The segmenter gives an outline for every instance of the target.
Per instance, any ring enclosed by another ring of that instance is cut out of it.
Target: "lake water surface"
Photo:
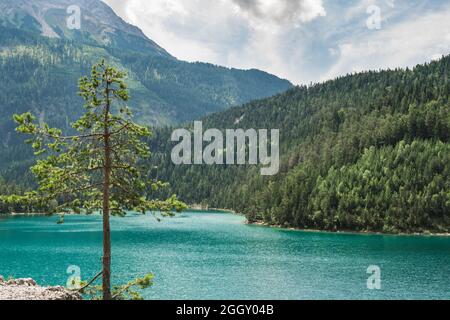
[[[390,299],[450,299],[450,238],[313,233],[284,230],[245,225],[243,217],[217,212],[187,212],[172,218],[166,218],[159,222],[149,216],[131,215],[125,218],[112,219],[113,241],[113,282],[118,283],[127,282],[135,277],[151,272],[155,274],[155,285],[144,292],[146,299]],[[6,277],[31,277],[45,285],[64,285],[68,279],[67,268],[72,265],[80,266],[82,279],[91,279],[101,268],[101,216],[67,216],[63,225],[57,225],[58,217],[26,217],[0,218],[0,274]],[[382,290],[368,290],[367,285],[367,268],[373,265],[381,267]]]

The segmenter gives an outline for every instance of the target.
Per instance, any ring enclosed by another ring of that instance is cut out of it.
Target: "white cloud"
[[[293,24],[298,25],[302,23],[311,21],[319,16],[325,16],[326,12],[321,0],[232,0],[232,2],[238,6],[242,14],[246,15],[251,22],[256,22],[256,26],[266,25],[269,22],[284,26]]]
[[[422,16],[415,16],[405,21],[391,26],[387,25],[379,31],[372,31],[358,38],[350,39],[346,42],[339,45],[339,58],[329,71],[321,77],[321,80],[329,79],[346,73],[367,70],[373,70],[402,67],[410,67],[414,65],[435,59],[450,52],[450,6],[445,10]]]
[[[444,0],[433,2],[418,0],[404,2],[389,0],[356,0],[345,6],[338,4],[333,0],[137,0],[103,0],[112,6],[125,20],[140,27],[149,37],[179,59],[190,61],[202,61],[226,66],[246,69],[255,68],[269,72],[297,83],[309,83],[327,79],[354,71],[413,65],[427,61],[440,55],[449,53],[450,7]],[[370,30],[366,27],[367,7],[375,3],[381,5],[382,21],[381,30]]]
[[[204,61],[237,68],[258,68],[282,76],[291,78],[290,69],[284,62],[279,48],[284,45],[282,39],[284,33],[293,28],[298,28],[301,24],[309,22],[326,14],[321,0],[158,0],[147,1],[143,0],[103,0],[115,9],[117,13],[129,22],[138,26],[153,40],[179,59],[190,61]]]

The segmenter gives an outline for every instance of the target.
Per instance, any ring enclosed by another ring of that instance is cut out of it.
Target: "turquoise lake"
[[[314,233],[276,229],[245,225],[244,217],[215,212],[187,212],[172,218],[164,218],[160,223],[150,216],[130,215],[125,218],[114,218],[112,222],[113,242],[113,282],[121,284],[151,271],[155,276],[155,285],[143,293],[147,299],[332,299],[450,299],[450,238]],[[101,268],[100,264],[102,245],[101,216],[68,216],[63,225],[57,225],[58,217],[24,217],[0,218],[0,274],[6,277],[31,277],[44,285],[65,285],[68,278],[67,268],[72,265],[80,266],[82,279],[91,279]],[[381,290],[368,290],[367,285],[367,268],[372,265],[380,266],[381,272]]]

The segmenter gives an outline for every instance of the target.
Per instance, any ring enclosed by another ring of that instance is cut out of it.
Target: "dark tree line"
[[[29,177],[20,177],[31,165],[32,152],[24,146],[22,138],[14,132],[13,114],[31,112],[52,126],[70,130],[70,124],[82,114],[78,107],[84,103],[78,95],[77,81],[83,74],[87,74],[100,57],[105,57],[122,70],[127,71],[131,98],[130,106],[139,124],[168,124],[200,117],[217,110],[222,110],[229,106],[240,104],[255,97],[268,96],[291,87],[290,83],[259,71],[244,71],[219,67],[202,63],[186,63],[167,56],[156,56],[127,43],[117,43],[113,46],[103,46],[80,39],[50,39],[35,33],[0,24],[0,85],[2,92],[0,99],[0,174],[8,181],[26,180],[25,184],[30,183]]]
[[[187,202],[234,210],[245,213],[250,221],[263,221],[270,224],[292,227],[332,230],[348,230],[398,232],[450,231],[450,184],[449,165],[450,111],[449,94],[450,56],[437,61],[411,69],[360,73],[308,87],[299,87],[269,99],[254,102],[204,119],[204,126],[218,128],[279,128],[281,132],[281,173],[273,178],[261,177],[257,167],[227,166],[175,166],[170,163],[170,129],[160,129],[152,141],[152,148],[161,150],[156,161],[158,177],[170,181],[173,189]],[[238,125],[236,119],[242,119]]]
[[[246,214],[249,220],[290,227],[341,230],[345,229],[393,232],[449,231],[450,199],[449,164],[450,112],[450,55],[440,60],[413,68],[354,74],[316,85],[296,87],[274,97],[254,102],[203,118],[204,128],[250,128],[281,129],[281,171],[275,177],[260,177],[259,167],[239,166],[174,166],[169,157],[174,144],[169,141],[172,128],[158,128],[149,142],[154,153],[152,159],[154,166],[152,177],[170,182],[171,188],[159,197],[178,194],[184,202],[234,210]],[[6,180],[18,176],[17,170],[9,168],[2,173]],[[14,167],[24,169],[27,156]],[[129,60],[136,67],[141,62]]]

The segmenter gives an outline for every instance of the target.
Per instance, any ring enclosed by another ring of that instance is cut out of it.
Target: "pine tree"
[[[38,156],[48,153],[47,158],[40,158],[32,170],[39,183],[38,190],[28,193],[24,199],[33,202],[48,203],[52,200],[58,200],[58,205],[52,210],[59,213],[69,212],[82,213],[92,213],[100,210],[103,215],[103,300],[111,300],[111,247],[110,214],[124,216],[128,210],[135,210],[142,213],[159,211],[165,213],[182,210],[186,207],[175,196],[163,201],[152,199],[151,195],[166,184],[152,180],[149,176],[150,171],[142,165],[142,160],[150,156],[150,149],[142,140],[150,135],[150,129],[133,123],[131,110],[123,104],[129,99],[123,72],[117,71],[103,60],[92,68],[91,76],[81,78],[79,84],[80,94],[86,102],[84,115],[72,125],[77,135],[63,137],[61,129],[50,128],[47,124],[36,124],[34,116],[30,113],[13,116],[18,125],[17,131],[33,137],[29,140]]]

